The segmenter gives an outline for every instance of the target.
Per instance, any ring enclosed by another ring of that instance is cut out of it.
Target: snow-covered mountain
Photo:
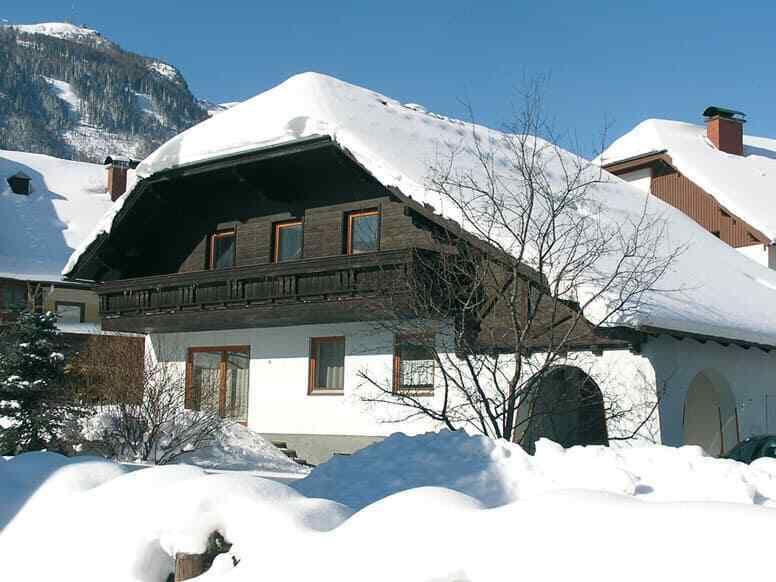
[[[29,151],[82,161],[102,161],[107,154],[119,154],[142,158],[170,137],[228,107],[200,100],[193,96],[183,76],[177,68],[163,61],[129,52],[91,28],[56,22],[35,24],[15,24],[0,26],[0,127],[0,149]]]

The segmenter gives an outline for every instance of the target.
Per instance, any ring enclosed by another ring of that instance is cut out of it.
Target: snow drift
[[[564,449],[543,440],[533,458],[513,444],[457,433],[444,432],[413,437],[396,435],[357,454],[321,466],[297,486],[307,497],[284,485],[248,475],[207,475],[195,467],[169,466],[110,476],[110,463],[69,461],[55,455],[38,454],[36,463],[55,468],[0,536],[0,574],[10,579],[162,581],[171,570],[175,551],[202,552],[208,534],[217,528],[234,546],[200,579],[221,582],[266,580],[485,581],[511,579],[574,580],[737,579],[765,579],[772,570],[771,539],[776,522],[776,462],[759,461],[751,466],[705,457],[697,447],[677,449],[655,446],[617,450],[598,446]],[[0,464],[4,495],[30,486],[20,484],[29,472],[27,454]],[[353,507],[320,497],[348,499]],[[61,479],[63,470],[80,478]]]

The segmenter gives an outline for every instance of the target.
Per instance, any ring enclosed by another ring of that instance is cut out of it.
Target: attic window
[[[8,178],[7,181],[13,193],[21,195],[29,195],[31,191],[31,178],[22,172],[18,172],[18,173]]]

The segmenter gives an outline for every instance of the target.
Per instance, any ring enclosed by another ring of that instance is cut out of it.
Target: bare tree
[[[155,464],[170,463],[183,454],[213,445],[217,436],[225,421],[219,415],[217,410],[185,410],[185,384],[183,372],[176,366],[154,360],[121,338],[96,337],[91,339],[78,361],[84,396],[93,403],[96,413],[90,421],[89,440],[97,441],[109,456],[122,460],[149,462]]]
[[[535,82],[522,97],[523,107],[505,133],[493,132],[472,123],[460,145],[443,151],[430,169],[427,188],[436,194],[447,215],[461,224],[435,233],[435,249],[416,252],[413,273],[374,304],[380,315],[380,328],[397,338],[394,375],[388,380],[368,368],[360,372],[367,387],[365,401],[391,404],[400,410],[394,421],[426,416],[452,429],[468,428],[492,437],[528,441],[549,432],[561,440],[606,440],[606,420],[622,421],[629,414],[653,415],[656,406],[633,406],[603,398],[586,374],[567,373],[561,382],[558,369],[577,367],[575,353],[627,346],[626,338],[613,336],[609,328],[638,314],[649,295],[668,291],[658,284],[681,249],[664,250],[665,221],[650,211],[646,197],[637,212],[617,210],[615,179],[581,158],[561,149],[543,110],[541,84]],[[557,422],[573,433],[564,435]],[[611,196],[612,208],[601,198]],[[637,428],[644,418],[629,423]]]

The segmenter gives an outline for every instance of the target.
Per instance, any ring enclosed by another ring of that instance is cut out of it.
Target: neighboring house
[[[773,204],[773,193],[776,186],[776,140],[744,135],[745,114],[718,107],[709,107],[702,113],[706,120],[705,126],[675,121],[656,119],[645,120],[612,143],[596,161],[607,170],[644,191],[649,192],[682,211],[714,235],[765,266],[776,269],[776,215]]]
[[[367,369],[393,380],[398,390],[417,389],[420,397],[439,398],[433,374],[405,375],[405,369],[429,359],[406,337],[393,337],[372,322],[381,315],[370,308],[369,296],[379,289],[379,276],[402,277],[415,252],[438,252],[437,232],[471,236],[455,224],[456,213],[425,186],[430,164],[449,146],[455,148],[457,169],[476,168],[474,135],[496,148],[494,160],[509,158],[499,132],[449,119],[323,75],[307,72],[182,133],[157,150],[136,168],[140,181],[108,214],[100,227],[72,256],[64,272],[69,278],[98,281],[104,329],[148,334],[147,346],[157,359],[178,367],[187,379],[187,407],[211,406],[275,440],[285,441],[310,461],[320,462],[335,452],[349,452],[397,430],[413,433],[439,427],[427,419],[400,420],[390,408],[363,403],[360,371]],[[776,275],[730,249],[671,207],[616,178],[591,189],[605,220],[638,220],[646,203],[666,221],[665,251],[679,244],[688,245],[660,284],[673,292],[650,294],[639,312],[579,343],[577,353],[549,382],[577,381],[632,408],[657,406],[660,418],[637,428],[640,436],[670,444],[697,443],[718,454],[746,435],[776,429],[776,312]],[[632,427],[608,425],[602,438],[622,438]],[[597,344],[600,333],[611,341]]]
[[[97,332],[100,328],[99,303],[91,282],[65,280],[60,272],[74,250],[95,227],[98,221],[125,190],[130,161],[107,159],[106,166],[60,159],[44,155],[12,151],[0,151],[0,322],[12,317],[14,310],[27,306],[40,310],[54,312],[59,316],[58,325],[65,332],[79,335]]]

